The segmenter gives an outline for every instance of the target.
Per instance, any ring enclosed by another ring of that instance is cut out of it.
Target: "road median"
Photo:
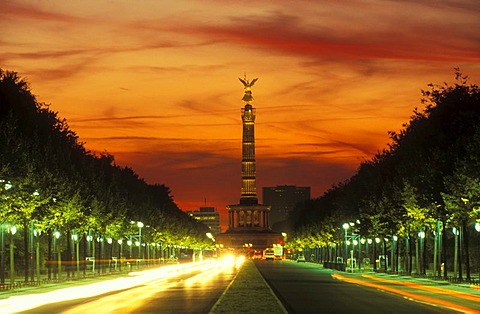
[[[246,260],[239,272],[210,311],[211,314],[228,313],[269,313],[273,314],[288,313],[265,281],[252,260]]]

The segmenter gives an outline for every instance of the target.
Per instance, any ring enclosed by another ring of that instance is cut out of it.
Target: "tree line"
[[[105,238],[121,239],[138,232],[138,226],[130,222],[141,221],[144,225],[142,238],[143,242],[171,244],[193,247],[208,247],[212,241],[205,236],[208,228],[181,211],[175,203],[169,188],[163,184],[148,184],[131,168],[117,165],[113,156],[107,153],[98,153],[87,150],[74,131],[69,128],[66,120],[61,118],[44,103],[40,103],[32,93],[28,83],[15,72],[0,70],[0,221],[2,228],[2,239],[9,226],[15,226],[23,236],[23,242],[16,245],[15,255],[22,257],[26,281],[33,251],[32,234],[41,235],[48,244],[49,251],[54,232],[61,231],[65,237],[68,250],[73,233],[84,240],[88,234]]]
[[[320,197],[298,205],[291,218],[294,225],[294,244],[300,247],[324,247],[345,241],[345,231],[341,226],[346,222],[356,222],[353,227],[361,238],[399,239],[400,253],[405,265],[404,271],[412,273],[413,247],[419,243],[419,237],[426,237],[422,248],[425,256],[416,256],[424,261],[421,271],[425,274],[426,262],[435,259],[433,273],[447,277],[447,270],[456,269],[461,279],[464,269],[466,278],[470,280],[472,260],[480,267],[479,260],[480,234],[475,229],[480,230],[480,93],[477,85],[468,83],[468,78],[455,67],[455,83],[441,85],[429,84],[427,89],[422,91],[421,103],[424,109],[415,108],[410,119],[399,132],[389,132],[390,144],[369,160],[361,163],[355,174],[349,179],[333,186]]]

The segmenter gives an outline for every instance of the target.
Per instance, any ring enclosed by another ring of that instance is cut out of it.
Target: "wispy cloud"
[[[241,149],[242,127],[240,113],[243,91],[237,76],[261,77],[253,90],[257,112],[256,127],[257,187],[260,195],[262,186],[289,184],[312,186],[312,196],[318,196],[333,184],[344,180],[354,173],[361,161],[367,160],[389,142],[387,130],[398,130],[419,104],[420,90],[430,83],[448,81],[453,75],[452,67],[458,66],[477,83],[480,76],[480,3],[474,0],[416,1],[350,0],[336,1],[283,0],[250,2],[209,0],[199,2],[179,0],[168,3],[146,0],[140,5],[125,1],[116,3],[88,0],[80,2],[53,0],[49,1],[5,0],[0,7],[0,67],[18,72],[30,82],[33,92],[66,119],[88,149],[114,154],[117,164],[130,166],[150,183],[164,183],[171,188],[177,202],[186,210],[201,206],[205,196],[210,204],[223,211],[226,204],[237,202],[240,195]]]
[[[326,23],[306,24],[300,16],[278,12],[273,12],[268,15],[257,15],[237,17],[232,17],[229,23],[205,25],[197,25],[190,27],[179,28],[178,33],[186,32],[205,36],[209,38],[218,38],[231,43],[281,53],[287,53],[312,57],[386,59],[428,60],[451,61],[476,61],[480,60],[479,45],[480,34],[468,28],[468,20],[461,25],[453,25],[437,18],[432,12],[415,13],[403,11],[397,12],[397,16],[390,15],[383,16],[383,20],[373,22],[368,13],[376,13],[366,11],[364,15],[350,16],[337,26],[327,24],[332,19],[327,19]],[[451,38],[446,43],[445,36],[453,33],[457,34],[455,38]],[[360,25],[361,32],[351,26],[356,24]]]

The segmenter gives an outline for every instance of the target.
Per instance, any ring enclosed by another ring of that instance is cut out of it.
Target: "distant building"
[[[215,207],[200,207],[199,211],[187,211],[186,213],[198,221],[202,222],[204,224],[211,229],[211,233],[215,235],[220,233],[221,232],[220,223],[219,213],[215,211]]]
[[[286,221],[290,213],[294,210],[297,203],[310,199],[311,187],[298,187],[294,185],[282,185],[284,186],[268,187],[263,187],[263,203],[267,205],[271,206],[270,217],[270,224],[273,230],[279,231],[281,230],[276,230],[276,224]]]

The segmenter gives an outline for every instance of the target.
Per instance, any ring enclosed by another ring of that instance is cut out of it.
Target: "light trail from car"
[[[169,280],[196,273],[186,280],[188,284],[205,281],[220,273],[229,267],[239,267],[235,259],[225,258],[224,259],[164,266],[143,271],[129,273],[127,277],[118,278],[80,286],[65,288],[43,293],[15,296],[0,301],[0,313],[14,313],[29,310],[49,304],[93,297],[107,293],[116,292],[103,298],[82,304],[63,313],[84,313],[88,311],[103,312],[102,308],[107,312],[114,310],[124,313],[135,311],[147,299],[153,295],[178,284]],[[136,287],[138,289],[130,289]]]

